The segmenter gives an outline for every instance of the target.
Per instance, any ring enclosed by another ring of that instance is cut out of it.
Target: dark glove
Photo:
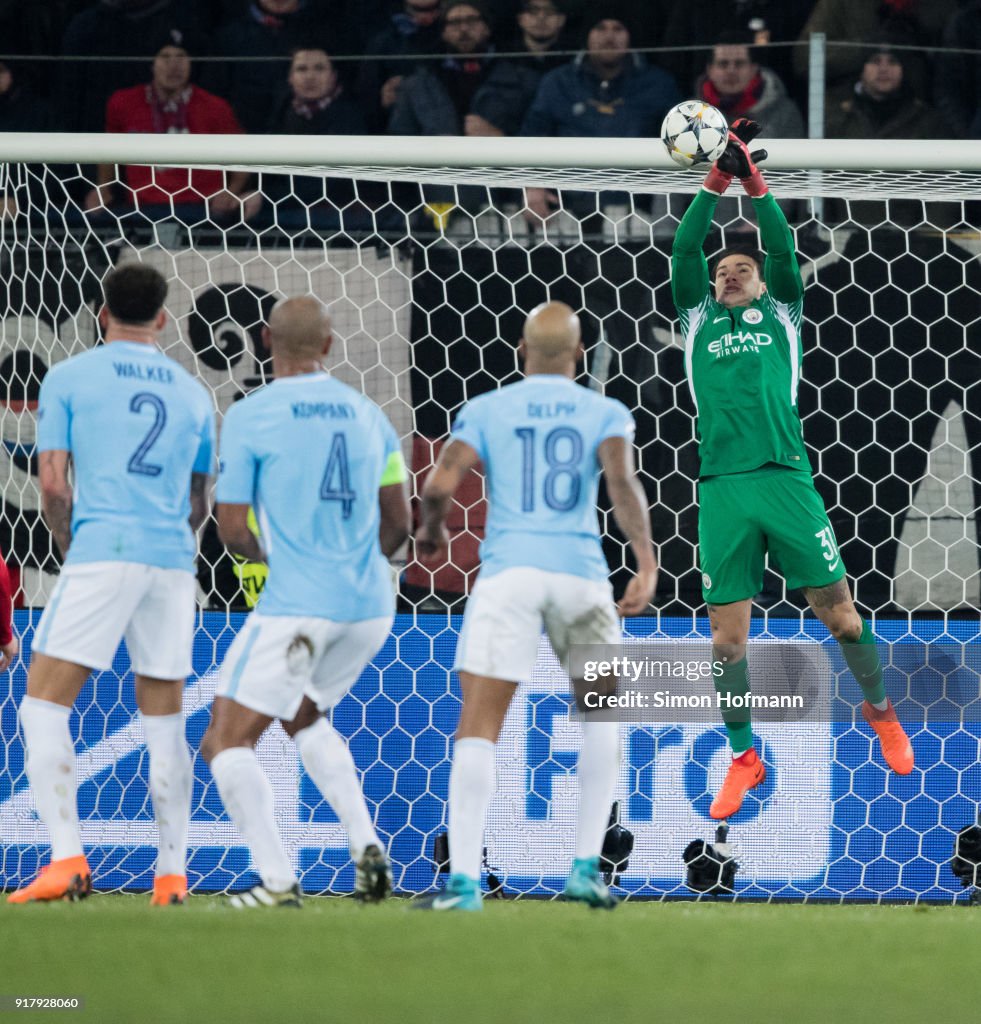
[[[767,152],[761,149],[751,153],[747,145],[759,134],[761,128],[760,124],[741,117],[730,126],[729,140],[726,149],[716,162],[716,166],[722,175],[739,176],[746,192],[753,197],[760,197],[768,193],[768,187],[759,169],[756,165],[756,161],[763,161],[767,156]]]

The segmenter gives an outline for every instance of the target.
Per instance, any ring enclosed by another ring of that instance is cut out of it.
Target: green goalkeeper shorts
[[[846,572],[832,526],[809,473],[772,465],[748,472],[711,477],[699,482],[699,548],[703,598],[709,604],[725,604],[754,597],[761,590],[766,559],[769,555],[770,567],[783,574],[789,589],[826,586],[843,578]]]

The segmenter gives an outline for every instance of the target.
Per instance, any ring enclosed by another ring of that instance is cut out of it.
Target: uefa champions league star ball
[[[724,152],[728,138],[728,126],[724,115],[716,108],[700,100],[688,100],[677,105],[668,112],[661,125],[661,138],[672,160],[684,168],[689,168],[700,163],[712,163]]]

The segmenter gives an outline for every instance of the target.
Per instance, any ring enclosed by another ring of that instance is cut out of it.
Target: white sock
[[[317,787],[338,816],[348,834],[350,849],[355,860],[359,859],[365,848],[370,845],[382,846],[374,827],[364,798],[356,768],[345,739],[321,716],[315,723],[297,733],[295,739],[304,767]]]
[[[872,702],[872,706],[877,710],[881,712],[886,710],[889,706],[889,700],[887,696],[883,701],[879,702]]]
[[[69,729],[70,708],[25,695],[20,707],[20,723],[26,750],[26,773],[33,793],[38,814],[48,829],[51,843],[51,857],[54,861],[83,854],[78,818],[76,764],[74,744]]]
[[[620,765],[619,722],[587,721],[583,725],[583,740],[577,768],[579,795],[576,847],[575,858],[592,858],[600,855],[607,827]]]
[[[168,715],[147,715],[141,713],[149,755],[149,784],[159,836],[155,875],[184,875],[186,871],[186,856],[193,781],[192,759],[185,737],[185,725],[183,713]]]
[[[456,740],[449,783],[448,826],[451,871],[476,880],[480,879],[486,813],[496,785],[495,766],[496,745],[488,740],[473,737]]]
[[[292,887],[297,879],[280,837],[274,814],[274,796],[271,784],[260,766],[253,749],[246,747],[233,747],[222,751],[212,759],[210,767],[225,807],[249,848],[255,865],[265,887],[271,891],[282,892]]]

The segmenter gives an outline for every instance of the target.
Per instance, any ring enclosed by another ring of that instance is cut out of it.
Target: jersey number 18
[[[571,427],[556,427],[546,434],[544,440],[544,456],[548,469],[542,482],[542,496],[546,506],[552,510],[560,512],[569,511],[578,504],[582,483],[579,468],[583,456],[584,446],[581,434]],[[522,443],[522,512],[534,512],[536,500],[536,428],[522,427],[515,430]],[[568,483],[563,486],[559,482],[567,479]]]

